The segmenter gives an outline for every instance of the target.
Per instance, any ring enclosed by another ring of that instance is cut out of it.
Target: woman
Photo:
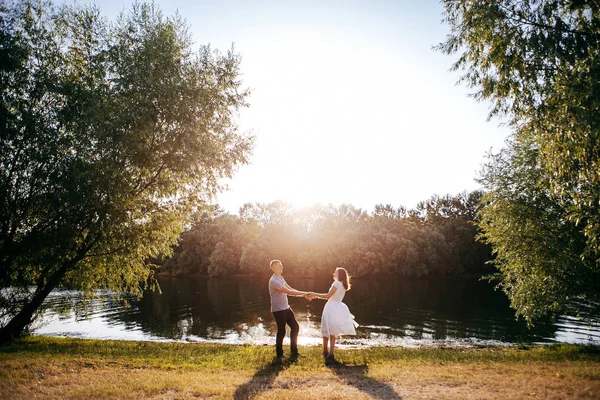
[[[334,352],[336,336],[344,334],[356,335],[355,328],[359,325],[354,321],[354,317],[350,312],[346,304],[342,302],[346,291],[350,290],[350,277],[344,268],[337,268],[333,275],[334,281],[328,293],[308,293],[311,297],[328,300],[323,310],[321,322],[321,331],[323,339],[323,356],[327,359],[334,359]]]

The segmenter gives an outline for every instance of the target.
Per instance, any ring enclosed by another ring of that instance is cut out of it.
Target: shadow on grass
[[[395,399],[400,400],[402,399],[394,390],[391,386],[368,376],[367,377],[368,369],[367,364],[353,365],[348,365],[335,361],[333,361],[326,364],[334,374],[348,385],[353,386],[362,392],[374,398],[381,399]]]
[[[262,366],[249,381],[239,386],[234,394],[234,399],[239,400],[244,400],[251,399],[258,395],[259,393],[270,389],[273,382],[280,372],[284,370],[289,365],[289,360],[282,363],[276,363],[274,359],[273,362],[270,362]]]

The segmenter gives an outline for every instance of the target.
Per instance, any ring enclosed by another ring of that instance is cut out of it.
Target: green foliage
[[[492,247],[496,253],[495,263],[500,270],[499,283],[509,295],[513,307],[530,322],[548,313],[576,312],[590,305],[586,302],[574,302],[578,299],[600,301],[600,275],[596,262],[582,256],[586,246],[586,238],[580,227],[570,219],[565,204],[552,196],[547,188],[547,178],[538,164],[538,150],[529,142],[510,141],[506,149],[493,156],[482,172],[482,181],[489,190],[482,200],[488,205],[480,211],[481,226],[484,233],[483,237]]]
[[[477,191],[456,196],[434,196],[408,213],[404,207],[395,209],[390,205],[377,205],[372,214],[350,206],[315,206],[297,210],[281,202],[266,204],[246,204],[241,208],[239,217],[220,213],[202,215],[189,231],[184,232],[172,258],[164,263],[162,270],[173,275],[185,275],[193,273],[215,275],[229,275],[238,273],[250,275],[263,275],[271,273],[268,267],[270,259],[282,259],[287,274],[305,276],[330,275],[337,266],[344,266],[353,276],[398,275],[414,276],[475,274],[483,272],[485,263],[490,257],[489,247],[475,241],[477,229],[473,222],[482,193]]]
[[[219,187],[218,178],[231,176],[236,166],[246,162],[253,140],[238,133],[234,118],[238,109],[245,106],[248,92],[239,88],[239,56],[231,51],[224,55],[205,46],[193,53],[186,25],[179,17],[164,17],[154,5],[136,4],[115,23],[106,22],[94,6],[56,6],[44,1],[9,2],[0,19],[2,62],[0,66],[0,202],[0,287],[12,286],[11,298],[3,298],[9,318],[23,312],[27,323],[47,293],[61,283],[89,292],[97,288],[139,292],[150,272],[147,260],[168,252],[192,214],[202,209]]]
[[[460,53],[454,68],[466,71],[461,80],[478,90],[473,96],[478,100],[490,100],[492,105],[490,116],[498,115],[507,119],[515,134],[507,152],[491,157],[482,179],[490,193],[487,198],[489,203],[484,214],[485,237],[497,253],[502,273],[502,285],[509,295],[519,314],[530,320],[547,312],[559,312],[575,298],[598,298],[590,295],[599,290],[590,281],[598,282],[600,246],[600,78],[600,5],[598,1],[559,0],[493,1],[473,0],[467,1],[445,0],[446,20],[452,30],[446,42],[437,47],[448,54]]]

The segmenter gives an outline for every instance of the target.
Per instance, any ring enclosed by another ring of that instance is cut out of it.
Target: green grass
[[[274,353],[273,346],[232,345],[226,344],[126,341],[108,340],[89,340],[35,336],[30,336],[0,348],[0,359],[32,356],[54,358],[111,360],[126,364],[132,367],[149,366],[164,368],[179,368],[252,370],[272,360]],[[589,361],[600,362],[600,347],[562,344],[525,347],[483,347],[477,348],[455,347],[427,347],[411,348],[389,347],[374,347],[346,350],[337,350],[338,357],[341,361],[353,364],[358,363],[372,363],[394,361],[450,362],[454,363],[477,362],[568,361]],[[316,365],[321,365],[321,348],[317,346],[300,347],[302,354]]]
[[[600,347],[569,345],[470,348],[444,347],[401,348],[381,347],[336,350],[337,365],[325,366],[319,346],[300,347],[302,357],[295,363],[286,361],[281,365],[273,365],[274,346],[253,346],[201,343],[148,342],[70,339],[36,336],[21,339],[0,348],[0,398],[25,398],[29,400],[53,398],[232,398],[394,398],[548,398],[594,398],[600,394]]]

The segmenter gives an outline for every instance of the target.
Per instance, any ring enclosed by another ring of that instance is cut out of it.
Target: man
[[[304,296],[310,301],[309,293],[297,290],[288,285],[282,275],[283,269],[282,261],[277,260],[270,261],[270,269],[274,272],[269,281],[269,290],[271,302],[271,310],[274,316],[277,325],[276,350],[277,361],[280,362],[283,355],[283,340],[285,336],[286,323],[291,328],[290,337],[290,346],[291,352],[290,361],[295,361],[298,357],[297,341],[299,330],[299,325],[296,320],[293,310],[289,307],[287,295],[296,296]]]

